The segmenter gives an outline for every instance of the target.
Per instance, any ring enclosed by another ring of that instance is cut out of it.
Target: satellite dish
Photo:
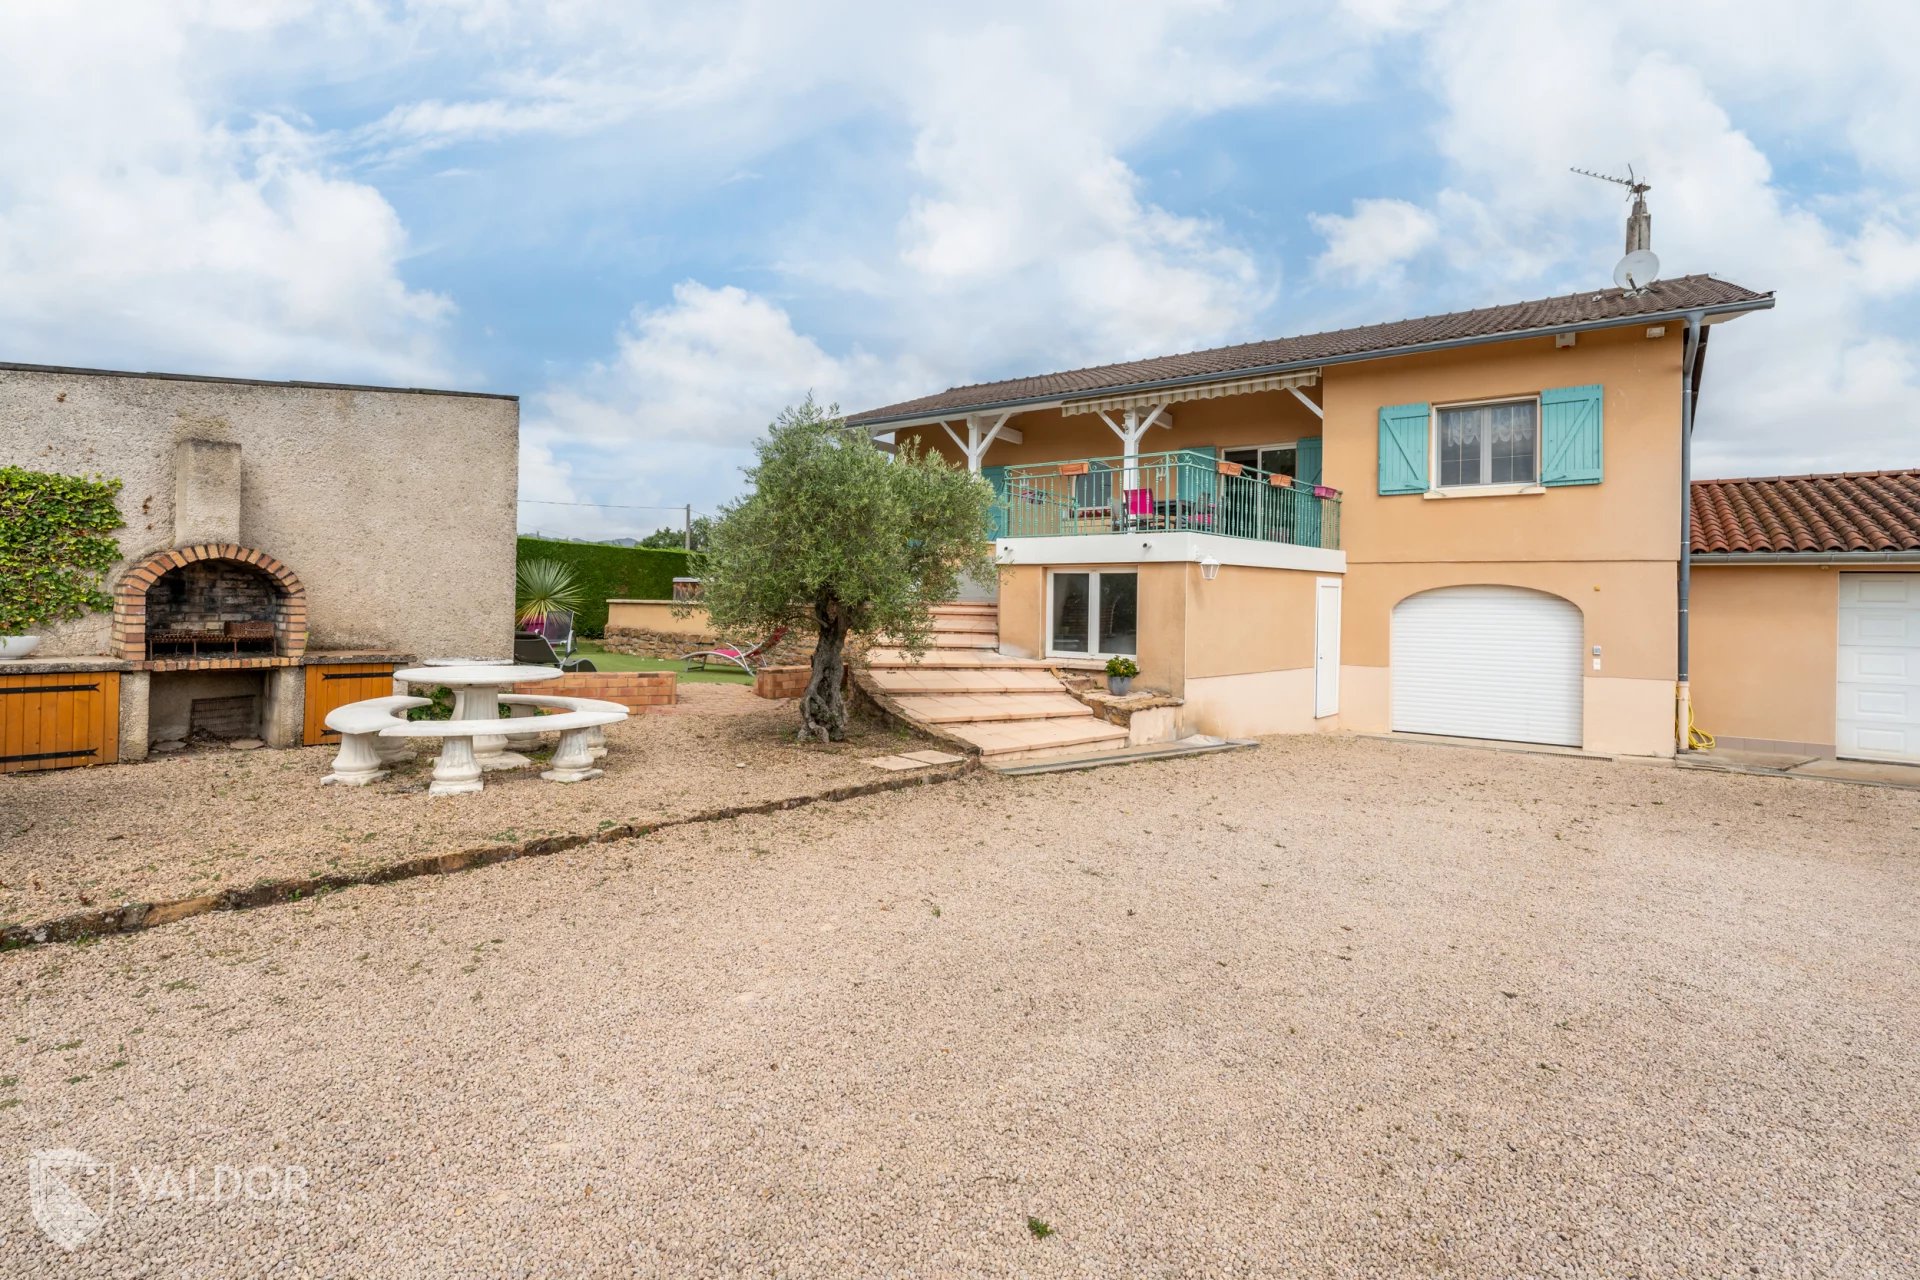
[[[1649,249],[1640,249],[1629,253],[1621,259],[1614,270],[1613,279],[1616,286],[1630,293],[1642,291],[1656,281],[1659,273],[1659,258]]]

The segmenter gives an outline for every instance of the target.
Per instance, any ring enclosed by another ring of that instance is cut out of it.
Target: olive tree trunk
[[[844,694],[845,674],[844,648],[848,629],[837,600],[827,598],[816,602],[817,640],[812,659],[810,680],[801,704],[802,725],[797,738],[802,742],[844,741],[846,734],[848,710]]]

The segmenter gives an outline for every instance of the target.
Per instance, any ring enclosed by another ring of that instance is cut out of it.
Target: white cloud
[[[1356,199],[1351,215],[1311,214],[1309,224],[1327,240],[1327,248],[1316,260],[1317,271],[1359,282],[1397,281],[1404,264],[1438,241],[1440,220],[1430,211],[1403,200],[1383,198]]]
[[[1906,6],[1860,6],[1874,15],[1810,28],[1811,12],[1789,4],[1568,6],[1489,0],[1437,10],[1419,6],[1387,15],[1386,34],[1412,40],[1440,108],[1431,127],[1445,182],[1425,208],[1439,231],[1422,246],[1436,265],[1430,285],[1450,307],[1603,284],[1621,247],[1625,194],[1565,171],[1570,163],[1615,170],[1629,161],[1653,182],[1654,243],[1668,276],[1705,271],[1781,295],[1777,310],[1726,326],[1713,341],[1697,445],[1703,475],[1912,464],[1920,353],[1879,308],[1916,303],[1920,262],[1910,156],[1878,135],[1887,102],[1914,102],[1908,44],[1888,37],[1914,23]],[[1758,127],[1818,137],[1842,199],[1805,200],[1779,178],[1762,136],[1736,122],[1734,106]],[[1849,166],[1902,175],[1890,196],[1867,181],[1844,185]],[[1348,223],[1335,218],[1322,228],[1344,234]]]
[[[522,511],[522,525],[606,537],[645,532],[673,522],[666,508],[687,502],[708,513],[739,489],[739,469],[751,462],[751,446],[782,408],[812,394],[823,406],[838,402],[848,411],[924,390],[928,373],[915,363],[895,365],[858,350],[837,358],[797,331],[786,311],[762,297],[732,286],[716,288],[690,281],[675,286],[670,306],[635,309],[605,362],[532,398],[523,425],[523,497],[610,503],[599,511],[573,510],[529,502]]]
[[[298,121],[266,114],[237,124],[221,116],[198,57],[210,42],[257,36],[256,29],[298,12],[292,5],[123,5],[101,22],[79,22],[65,4],[15,3],[0,11],[0,353],[14,360],[305,377],[369,377],[412,382],[450,379],[439,333],[453,305],[441,295],[408,287],[401,275],[408,239],[396,213],[377,190],[328,171],[319,139]]]
[[[1173,211],[1146,192],[1124,153],[1168,124],[1292,95],[1324,95],[1351,77],[1314,14],[1233,13],[1205,0],[1139,0],[1119,22],[1098,5],[989,3],[954,11],[857,0],[798,6],[744,0],[692,16],[673,6],[570,4],[553,22],[543,7],[476,1],[415,10],[415,23],[455,22],[489,48],[506,51],[538,31],[528,53],[500,52],[466,102],[437,98],[395,105],[354,140],[383,157],[530,135],[631,138],[646,160],[607,172],[605,181],[715,185],[790,141],[857,114],[904,130],[816,175],[817,217],[802,203],[775,236],[778,269],[816,291],[832,291],[966,378],[1007,367],[1125,357],[1237,338],[1277,294],[1278,273],[1214,219]]]

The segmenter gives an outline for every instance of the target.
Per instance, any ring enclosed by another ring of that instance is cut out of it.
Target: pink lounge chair
[[[756,665],[763,663],[766,656],[784,637],[789,628],[782,626],[775,629],[765,640],[747,649],[729,645],[722,645],[710,650],[698,651],[683,655],[682,660],[689,671],[706,670],[708,661],[720,661],[737,667],[750,676],[755,673]]]

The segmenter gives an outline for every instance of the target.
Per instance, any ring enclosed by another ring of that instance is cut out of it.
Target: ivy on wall
[[[58,475],[0,466],[0,636],[21,635],[113,605],[111,597],[102,590],[104,575],[122,556],[112,532],[125,524],[114,501],[121,488],[121,480]]]

